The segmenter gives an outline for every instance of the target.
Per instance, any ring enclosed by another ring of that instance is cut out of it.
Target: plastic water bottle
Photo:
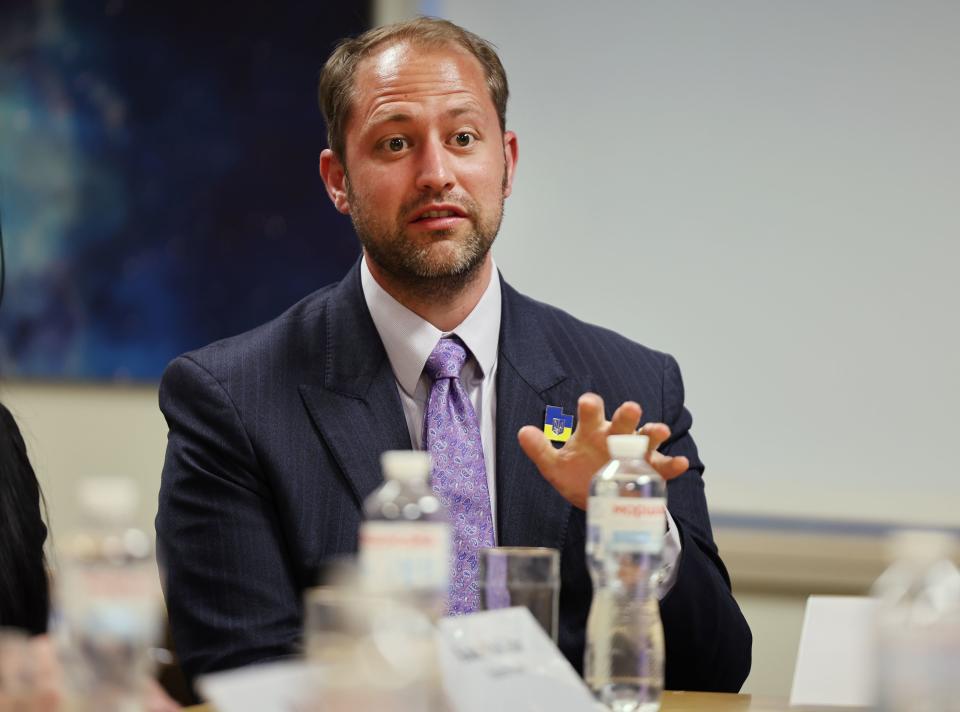
[[[77,490],[84,526],[65,538],[59,556],[59,572],[55,582],[61,629],[55,632],[64,651],[65,669],[70,694],[77,699],[74,709],[104,712],[139,712],[144,709],[145,686],[152,669],[151,650],[159,638],[162,606],[159,577],[152,546],[152,538],[134,524],[138,502],[136,486],[130,479],[102,477],[83,480]]]
[[[587,560],[593,583],[593,600],[588,618],[585,658],[585,679],[596,698],[614,712],[653,712],[659,709],[664,682],[664,645],[657,587],[666,523],[666,491],[664,481],[644,459],[649,445],[646,435],[611,435],[607,441],[611,461],[592,479],[587,512]]]
[[[451,536],[447,512],[430,487],[431,461],[429,453],[418,451],[387,451],[380,457],[385,482],[364,503],[365,520],[359,532],[359,554],[361,582],[366,590],[407,600],[435,619],[445,615],[450,566]]]
[[[879,599],[877,625],[877,708],[883,712],[960,712],[960,572],[951,557],[956,551],[956,540],[947,533],[928,531],[904,531],[896,534],[889,540],[893,562],[875,583],[872,594]]]

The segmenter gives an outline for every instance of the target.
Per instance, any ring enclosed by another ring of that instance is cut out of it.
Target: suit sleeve
[[[660,449],[666,454],[687,456],[690,461],[690,470],[668,484],[668,507],[680,531],[681,552],[674,586],[660,603],[666,643],[666,687],[671,689],[737,692],[750,672],[752,636],[748,625],[731,593],[730,580],[713,539],[702,479],[704,468],[690,433],[692,417],[684,405],[684,388],[676,360],[668,356],[665,360],[663,386],[664,420],[671,428],[671,438]]]
[[[290,570],[277,513],[250,440],[227,390],[204,368],[187,356],[174,360],[165,373],[160,386],[160,406],[169,428],[156,523],[158,554],[173,639],[182,668],[191,684],[197,675],[292,654],[301,630],[301,600]]]

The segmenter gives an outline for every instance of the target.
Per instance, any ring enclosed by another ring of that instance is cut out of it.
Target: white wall
[[[753,636],[752,663],[750,674],[742,689],[741,693],[785,699],[789,698],[807,596],[763,593],[738,593],[736,597],[743,613],[750,625]]]
[[[152,532],[166,439],[166,425],[158,408],[156,386],[92,386],[5,384],[0,391],[0,400],[11,410],[21,429],[47,501],[53,539],[79,525],[79,512],[75,503],[75,484],[80,477],[102,475],[121,475],[136,479],[142,493],[140,522],[146,531]]]
[[[886,0],[678,2],[442,0],[441,13],[497,44],[513,89],[507,124],[519,133],[519,172],[494,254],[507,279],[522,290],[678,357],[683,370],[714,511],[957,524],[960,487],[952,457],[960,389],[960,331],[957,327],[960,195],[960,3]]]

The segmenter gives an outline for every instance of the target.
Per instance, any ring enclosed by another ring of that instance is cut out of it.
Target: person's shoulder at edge
[[[556,354],[565,358],[578,360],[582,359],[599,347],[619,357],[629,358],[631,363],[645,365],[654,371],[663,369],[666,363],[674,359],[671,355],[639,343],[609,328],[581,320],[558,306],[539,301],[520,292],[511,286],[501,275],[501,286],[503,291],[505,308],[511,310],[513,314],[537,324]],[[576,364],[589,372],[589,363]]]
[[[0,626],[22,627],[34,634],[46,632],[49,609],[49,592],[44,551],[47,529],[42,519],[40,487],[28,458],[25,443],[14,417],[7,407],[0,403],[0,560],[4,565],[4,570],[0,572]]]

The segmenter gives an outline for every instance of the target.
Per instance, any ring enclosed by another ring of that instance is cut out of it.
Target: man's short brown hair
[[[323,67],[319,82],[319,102],[327,127],[328,145],[341,160],[345,160],[345,128],[352,108],[354,81],[357,64],[380,46],[406,42],[419,47],[434,48],[452,44],[463,48],[476,58],[483,68],[488,88],[498,114],[501,131],[505,131],[508,85],[505,70],[492,44],[487,41],[449,21],[435,18],[421,17],[415,19],[371,29],[355,38],[347,38],[339,43]]]

